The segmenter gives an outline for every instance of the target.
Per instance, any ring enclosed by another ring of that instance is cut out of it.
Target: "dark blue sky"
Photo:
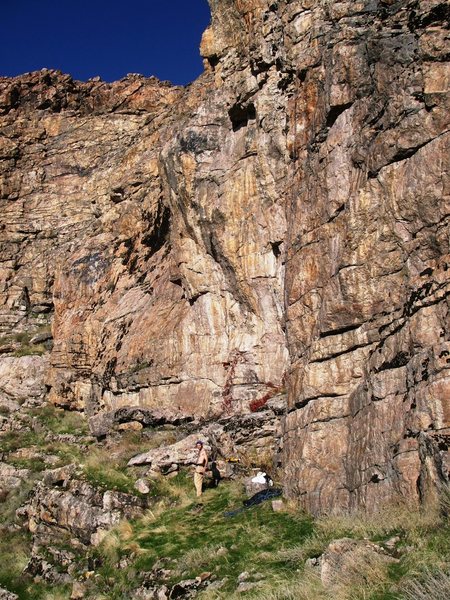
[[[185,84],[195,79],[203,70],[198,48],[202,33],[210,21],[208,0],[0,0],[0,76],[12,76],[46,67],[57,69],[70,74],[76,79],[85,80],[98,74],[106,81],[118,80],[128,73],[141,73],[147,76],[154,75],[163,80],[167,79],[177,84]]]

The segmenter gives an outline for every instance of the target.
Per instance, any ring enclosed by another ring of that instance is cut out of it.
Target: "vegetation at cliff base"
[[[108,534],[99,547],[93,550],[91,561],[99,563],[91,598],[122,599],[137,583],[142,575],[151,576],[152,584],[170,586],[181,580],[194,579],[205,573],[214,582],[198,595],[201,600],[245,598],[271,600],[412,600],[412,591],[437,581],[436,595],[416,597],[421,600],[443,600],[450,587],[450,526],[447,518],[437,511],[419,512],[404,506],[393,506],[374,516],[362,515],[320,518],[315,520],[288,503],[282,512],[274,512],[270,501],[227,517],[228,510],[242,507],[243,491],[238,482],[223,483],[216,489],[207,489],[200,507],[195,502],[190,478],[182,472],[173,479],[160,481],[159,496],[142,519],[123,523]],[[316,562],[332,541],[345,538],[363,541],[371,540],[393,560],[388,562],[370,555],[370,560],[355,554],[354,564],[336,574],[332,588],[323,586]]]
[[[123,432],[118,438],[102,444],[90,438],[84,425],[78,428],[79,415],[68,413],[61,416],[58,409],[47,407],[38,413],[28,412],[36,429],[2,433],[1,450],[9,463],[30,471],[26,479],[0,502],[0,585],[17,594],[20,600],[65,600],[71,597],[72,583],[64,579],[70,569],[70,578],[83,584],[85,600],[116,600],[138,598],[137,590],[170,589],[184,581],[202,581],[197,593],[198,600],[235,600],[242,597],[257,600],[441,600],[450,596],[450,495],[446,487],[442,490],[440,506],[421,511],[405,505],[389,506],[376,515],[359,514],[313,518],[285,500],[276,512],[269,501],[242,511],[245,492],[240,480],[222,481],[216,489],[207,485],[201,504],[197,504],[191,473],[185,470],[173,476],[148,479],[147,507],[140,518],[122,521],[107,533],[97,546],[79,544],[70,531],[53,531],[48,546],[38,548],[38,552],[53,566],[49,573],[61,573],[61,579],[34,574],[28,565],[32,552],[33,539],[24,524],[21,509],[43,476],[42,468],[52,456],[56,466],[74,464],[76,476],[100,492],[111,490],[139,496],[133,484],[143,473],[137,468],[125,468],[129,458],[144,447],[164,445],[175,440],[173,431],[163,429],[152,432]],[[355,548],[342,557],[331,557],[330,548],[339,544],[350,547],[355,542]],[[322,580],[327,560],[332,582]],[[366,545],[379,549],[365,555]],[[40,465],[32,463],[38,460],[38,448],[42,455]],[[54,560],[55,556],[63,557],[63,565]]]

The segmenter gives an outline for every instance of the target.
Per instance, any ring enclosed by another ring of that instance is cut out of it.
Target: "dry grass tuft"
[[[384,507],[380,511],[372,514],[356,513],[349,515],[330,516],[319,518],[316,523],[319,535],[332,539],[347,536],[372,539],[390,535],[394,532],[402,532],[410,534],[420,534],[425,530],[436,526],[441,519],[437,509],[420,510],[415,506],[399,503]]]
[[[177,569],[182,572],[185,571],[193,571],[202,569],[206,569],[211,562],[211,557],[213,557],[221,546],[221,544],[211,544],[191,549],[179,558],[177,562]],[[222,560],[227,560],[223,556]]]
[[[123,520],[106,534],[98,549],[103,558],[111,564],[116,564],[124,550],[138,549],[138,547],[134,539],[134,531],[131,524],[127,521]]]
[[[450,516],[450,484],[446,484],[441,486],[440,490],[439,499],[439,507],[443,516],[449,518]]]
[[[309,570],[297,577],[272,577],[269,581],[259,583],[254,589],[247,592],[245,594],[234,592],[235,593],[205,590],[199,597],[199,600],[240,600],[244,597],[250,600],[330,600],[335,597],[327,594],[321,582],[320,577],[314,572]]]
[[[272,581],[258,589],[251,597],[255,600],[327,600],[331,598],[327,593],[322,584],[319,576],[311,570],[307,570],[299,578],[286,580],[281,578]]]
[[[420,578],[414,579],[408,582],[403,586],[402,595],[405,600],[448,600],[450,597],[450,571],[440,571],[432,572],[428,569]]]

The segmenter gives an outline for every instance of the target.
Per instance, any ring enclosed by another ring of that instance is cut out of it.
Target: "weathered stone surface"
[[[44,481],[35,487],[25,510],[28,521],[28,528],[34,534],[35,543],[40,544],[60,532],[68,532],[83,543],[97,545],[101,540],[106,531],[118,523],[123,518],[134,518],[140,515],[145,505],[144,501],[132,495],[109,490],[104,492],[83,481],[72,479],[73,469],[65,467],[46,473]]]
[[[142,494],[147,494],[150,492],[150,488],[145,480],[141,478],[142,479],[138,479],[135,483],[135,486],[136,490]]]
[[[361,540],[354,540],[347,537],[331,542],[325,552],[319,559],[320,573],[321,581],[326,588],[337,588],[345,582],[351,579],[357,586],[357,580],[363,583],[365,577],[370,577],[370,569],[375,575],[379,574],[379,568],[385,568],[391,564],[398,562],[398,560],[389,555],[379,546],[373,542]]]
[[[112,84],[96,81],[81,83],[52,70],[10,79],[0,78],[0,206],[1,210],[0,327],[6,334],[0,345],[0,365],[16,351],[17,336],[26,333],[31,339],[51,323],[53,340],[49,366],[37,386],[46,385],[52,402],[85,412],[98,437],[132,420],[145,425],[146,413],[169,423],[191,418],[220,421],[224,415],[258,415],[273,394],[289,392],[284,432],[285,489],[315,513],[374,506],[402,495],[422,502],[433,495],[438,480],[447,478],[450,423],[448,167],[449,128],[447,6],[438,0],[334,2],[247,0],[211,0],[212,20],[201,41],[206,73],[185,89],[134,75]],[[142,409],[142,419],[118,413]]]
[[[86,586],[82,583],[76,580],[73,584],[71,594],[70,596],[71,600],[79,600],[85,597],[86,593]]]
[[[44,376],[49,363],[47,356],[28,356],[16,357],[8,356],[0,357],[0,406],[8,407],[11,410],[16,410],[26,401],[33,401],[37,402],[43,398],[45,394]]]
[[[281,431],[280,417],[272,410],[267,410],[247,415],[222,418],[217,422],[208,425],[172,444],[149,450],[134,457],[129,460],[128,466],[148,465],[153,474],[160,473],[167,474],[184,467],[196,464],[197,458],[196,441],[203,441],[210,460],[215,460],[222,477],[227,477],[233,473],[225,461],[230,458],[234,458],[248,464],[257,465],[267,459],[265,452],[271,457],[275,456],[279,450]]]
[[[308,33],[292,31],[297,68],[303,69],[304,80],[294,98],[298,108],[292,142],[295,146],[297,184],[289,214],[291,223],[286,281],[288,338],[291,360],[288,415],[285,427],[285,483],[289,493],[300,495],[306,507],[316,512],[365,506],[369,509],[398,495],[425,500],[435,481],[448,476],[442,467],[437,438],[442,438],[441,449],[447,450],[450,402],[448,272],[449,253],[448,135],[448,66],[439,48],[447,14],[440,2],[401,2],[385,8],[376,2],[349,3],[334,2],[325,10],[312,12]],[[315,46],[314,68],[304,45],[305,36],[321,28],[323,37]],[[424,41],[434,39],[437,47],[432,50]]]
[[[3,600],[18,600],[19,597],[15,594],[3,588],[0,588],[0,599]]]
[[[130,428],[140,429],[143,427],[154,427],[167,424],[172,425],[182,425],[193,421],[193,417],[183,415],[182,413],[175,410],[170,412],[161,410],[157,408],[151,409],[129,406],[125,406],[114,410],[100,412],[90,418],[89,423],[90,429],[93,435],[97,437],[103,437],[110,433],[116,425],[118,430]]]
[[[19,469],[4,462],[0,462],[0,501],[4,500],[12,490],[18,488],[29,475],[29,470],[25,469]]]
[[[149,574],[144,574],[144,579],[149,575],[148,581],[144,581],[143,585],[132,593],[132,600],[165,600],[181,598],[195,598],[199,592],[207,587],[211,584],[211,573],[207,572],[202,573],[194,579],[184,580],[180,581],[169,587],[166,585],[155,585],[154,580],[155,576],[160,579],[158,572],[153,572]]]
[[[282,313],[281,263],[273,253],[271,243],[281,243],[285,216],[274,192],[258,190],[257,178],[260,170],[268,180],[275,178],[265,160],[256,160],[257,147],[266,141],[240,131],[237,139],[227,112],[227,100],[207,75],[188,92],[142,78],[127,79],[110,86],[101,82],[79,83],[55,72],[43,72],[1,82],[7,98],[14,97],[4,110],[5,149],[4,196],[6,241],[16,257],[30,251],[32,259],[16,270],[17,259],[5,268],[5,326],[28,327],[43,316],[40,310],[35,318],[33,309],[46,303],[55,314],[53,325],[54,346],[47,380],[53,401],[95,414],[98,410],[137,405],[203,416],[222,413],[224,404],[238,410],[264,391],[266,382],[280,382],[288,356],[278,317]],[[27,241],[32,233],[35,242],[30,250]],[[178,131],[192,111],[195,116]],[[240,231],[243,219],[247,220],[246,231]],[[65,87],[69,90],[68,99],[62,98]],[[211,162],[212,152],[220,154]]]
[[[128,462],[128,466],[147,465],[151,466],[153,470],[159,470],[164,472],[170,470],[174,464],[178,468],[179,465],[188,466],[196,463],[198,453],[195,446],[200,434],[195,433],[174,444],[160,448],[153,449],[149,451],[138,455],[134,457]]]

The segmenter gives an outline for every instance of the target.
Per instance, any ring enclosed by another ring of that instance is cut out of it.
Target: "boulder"
[[[280,424],[280,416],[274,409],[270,408],[254,414],[235,415],[222,418],[217,423],[211,423],[171,445],[153,449],[129,459],[128,466],[146,465],[150,467],[149,476],[154,476],[159,473],[168,474],[179,468],[195,464],[197,459],[197,452],[195,446],[197,440],[203,440],[211,462],[214,459],[222,478],[232,477],[234,473],[234,465],[242,461],[248,469],[253,463],[259,466],[259,459],[266,460],[268,456],[275,460],[276,453],[279,448]],[[227,462],[231,459],[237,462]]]
[[[106,436],[116,428],[119,430],[134,430],[138,431],[145,427],[155,427],[168,424],[177,425],[187,424],[193,421],[193,417],[183,415],[176,411],[168,410],[154,409],[130,406],[123,406],[111,411],[103,411],[94,415],[89,418],[89,425],[92,435],[99,438]]]
[[[19,600],[19,596],[3,588],[0,588],[0,600]]]
[[[321,581],[325,587],[330,589],[339,585],[347,580],[359,581],[363,583],[365,577],[369,577],[373,574],[377,575],[377,569],[385,569],[391,564],[397,563],[398,559],[394,558],[390,555],[380,546],[368,540],[356,540],[348,538],[342,538],[331,542],[319,560]]]
[[[84,544],[98,545],[108,530],[119,523],[121,519],[126,518],[132,519],[141,516],[146,504],[145,500],[129,494],[111,490],[103,491],[96,488],[87,482],[71,478],[72,468],[62,468],[45,474],[44,481],[36,486],[28,503],[24,509],[24,513],[28,520],[28,528],[34,535],[34,541],[45,540],[50,536],[65,532],[78,539]]]
[[[140,479],[136,481],[134,486],[136,490],[142,494],[147,494],[150,492],[150,488],[147,483],[144,479]]]
[[[0,406],[6,406],[13,410],[17,410],[19,406],[26,401],[30,404],[35,403],[39,403],[44,397],[46,390],[44,380],[45,372],[49,365],[48,356],[29,355],[25,356],[17,357],[10,356],[2,357],[0,361]]]
[[[0,492],[4,498],[13,490],[17,488],[25,481],[29,478],[30,472],[28,469],[20,469],[4,462],[0,462]]]
[[[162,472],[171,472],[176,465],[185,466],[197,463],[197,451],[195,446],[197,439],[202,439],[200,433],[195,433],[188,436],[178,442],[166,447],[157,448],[138,455],[129,460],[128,466],[147,465],[151,466],[152,470],[158,470]],[[210,449],[209,445],[204,445],[208,452]]]

